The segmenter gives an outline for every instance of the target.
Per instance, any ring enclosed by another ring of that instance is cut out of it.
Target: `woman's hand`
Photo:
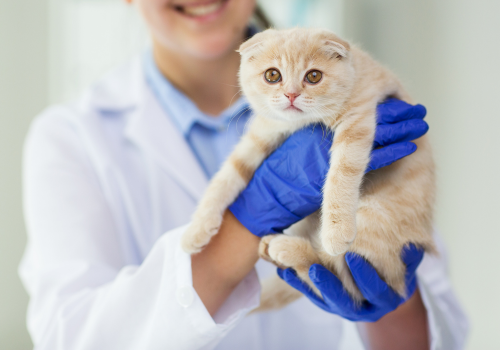
[[[422,249],[417,249],[413,244],[402,251],[402,259],[406,266],[405,280],[407,288],[407,298],[403,298],[393,291],[378,275],[374,268],[364,259],[358,255],[350,252],[345,255],[345,260],[358,287],[366,300],[363,304],[357,305],[345,291],[341,282],[333,273],[321,265],[317,264],[312,265],[309,270],[310,279],[322,294],[322,298],[318,296],[290,268],[285,270],[278,269],[278,275],[290,285],[304,294],[315,304],[325,311],[336,314],[348,320],[370,322],[378,321],[381,317],[394,310],[412,296],[416,288],[416,281],[415,272],[423,257],[424,253]]]
[[[314,264],[308,272],[311,280],[321,293],[321,297],[315,294],[310,287],[297,277],[292,269],[278,270],[278,275],[290,285],[301,292],[316,305],[325,311],[336,314],[351,321],[364,322],[364,333],[370,345],[370,349],[429,349],[428,330],[426,309],[418,292],[415,272],[423,257],[424,253],[422,249],[417,249],[413,244],[402,251],[402,259],[406,266],[405,280],[407,288],[407,297],[403,298],[396,293],[380,278],[375,270],[368,262],[358,255],[353,253],[346,253],[345,258],[356,283],[366,300],[362,305],[356,305],[345,291],[339,279],[322,265]]]
[[[330,151],[334,135],[319,124],[298,131],[292,135],[273,153],[268,157],[258,169],[247,187],[229,208],[236,218],[253,234],[260,237],[269,234],[280,233],[285,229],[319,209],[322,201],[322,187],[329,168]],[[374,170],[388,165],[414,152],[417,148],[411,141],[424,135],[429,128],[424,120],[426,109],[420,105],[413,106],[395,99],[390,99],[377,107],[378,122],[371,160],[366,171]]]

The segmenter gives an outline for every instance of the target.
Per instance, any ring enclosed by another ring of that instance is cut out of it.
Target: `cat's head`
[[[310,29],[297,28],[286,30],[275,30],[271,29],[257,34],[240,46],[239,51],[242,57],[240,72],[240,82],[243,92],[250,102],[254,110],[262,116],[284,120],[305,122],[312,121],[320,121],[337,116],[350,93],[354,84],[354,71],[351,60],[350,45],[331,32],[319,29]]]

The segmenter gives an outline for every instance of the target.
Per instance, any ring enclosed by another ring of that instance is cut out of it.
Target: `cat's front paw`
[[[269,254],[269,245],[274,238],[281,236],[281,234],[270,234],[272,235],[267,235],[262,238],[259,245],[258,251],[261,258],[272,263],[275,263]]]
[[[334,224],[327,224],[322,226],[321,235],[321,241],[323,249],[331,256],[335,256],[343,254],[348,251],[352,244],[356,235],[356,226],[351,224],[352,225],[344,225],[338,223]]]
[[[262,238],[259,248],[259,253],[262,258],[271,262],[283,269],[291,267],[295,269],[299,269],[303,267],[307,268],[311,265],[314,258],[310,256],[309,244],[298,238],[288,236],[284,234],[278,234],[274,235],[269,235]]]
[[[299,237],[289,236],[284,234],[264,236],[259,247],[260,256],[273,263],[277,266],[283,269],[292,268],[303,282],[307,283],[312,290],[319,296],[321,295],[318,289],[311,281],[309,277],[309,269],[311,265],[320,263],[317,255],[309,241]]]
[[[189,254],[194,254],[199,252],[209,243],[211,238],[219,231],[222,221],[222,215],[212,214],[214,215],[207,216],[200,218],[194,219],[190,226],[187,228],[182,237],[181,242],[182,249]]]

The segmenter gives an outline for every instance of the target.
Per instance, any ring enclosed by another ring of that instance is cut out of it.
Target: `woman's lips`
[[[208,17],[218,12],[228,0],[211,0],[213,1],[203,2],[180,4],[172,4],[171,6],[177,11],[192,18]]]

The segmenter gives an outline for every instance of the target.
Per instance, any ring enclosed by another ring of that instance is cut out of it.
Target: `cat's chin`
[[[321,122],[323,119],[311,114],[303,112],[293,111],[289,112],[288,110],[280,113],[275,113],[268,117],[272,119],[281,121],[283,122],[299,124],[306,124],[318,122]]]

